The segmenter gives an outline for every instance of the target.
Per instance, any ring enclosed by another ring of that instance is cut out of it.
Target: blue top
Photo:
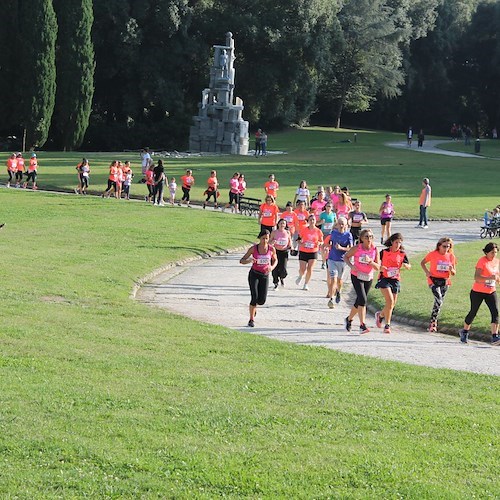
[[[338,261],[343,261],[343,257],[346,251],[342,250],[338,250],[334,247],[337,242],[341,247],[353,246],[353,239],[352,235],[349,231],[342,233],[335,228],[331,233],[331,248],[328,257],[329,260]]]

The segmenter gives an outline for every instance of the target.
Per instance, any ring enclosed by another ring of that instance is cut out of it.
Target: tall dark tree
[[[80,146],[88,126],[94,91],[94,50],[91,35],[91,31],[93,23],[93,0],[53,0],[58,23],[58,32],[56,50],[57,89],[55,106],[50,133],[56,147],[66,150],[72,150]]]
[[[41,147],[46,142],[54,108],[56,87],[55,46],[57,34],[57,21],[53,7],[52,0],[19,0],[19,19],[23,21],[18,24],[20,56],[24,70],[23,78],[16,79],[21,95],[19,114],[19,122],[26,132],[26,146],[30,148],[36,146]]]
[[[16,104],[18,100],[17,87],[18,89],[19,71],[18,65],[19,59],[17,37],[15,28],[18,24],[17,7],[18,0],[5,0],[0,3],[0,19],[2,19],[0,30],[0,65],[0,107],[0,116],[2,116],[2,123],[0,126],[1,133],[9,134],[18,132],[16,129]]]
[[[401,38],[401,29],[397,25],[393,7],[387,6],[383,0],[347,0],[338,16],[341,27],[341,36],[335,40],[331,50],[331,66],[323,76],[322,94],[326,102],[330,102],[333,109],[336,126],[340,127],[341,116],[344,111],[358,112],[367,110],[378,93],[388,98],[398,95],[404,80],[402,65]]]

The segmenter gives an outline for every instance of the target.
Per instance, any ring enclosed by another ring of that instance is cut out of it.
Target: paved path
[[[393,334],[385,335],[375,328],[368,334],[359,336],[355,320],[352,334],[344,330],[344,319],[352,303],[351,292],[346,291],[340,304],[331,310],[327,308],[325,274],[317,264],[308,292],[299,289],[295,284],[298,267],[296,257],[289,261],[289,277],[286,281],[286,287],[269,291],[268,300],[265,306],[259,307],[255,329],[247,328],[249,294],[247,280],[248,266],[239,265],[239,260],[244,251],[234,253],[177,266],[155,277],[137,291],[138,300],[205,322],[222,325],[237,330],[249,332],[284,341],[324,347],[357,354],[366,355],[420,365],[490,374],[500,375],[500,348],[483,343],[471,341],[468,345],[462,345],[456,337],[440,334],[429,334],[422,329],[393,322]],[[410,255],[415,252],[434,248],[439,237],[449,234],[457,243],[478,240],[479,222],[432,222],[427,230],[414,228],[415,222],[395,221],[393,230],[402,232],[405,237],[405,247]],[[371,314],[367,323],[374,327],[374,320]],[[413,262],[415,272],[420,272],[417,262]],[[433,300],[429,291],[429,312]],[[379,235],[378,225],[373,222],[373,226]],[[457,329],[461,323],[461,318],[457,318]],[[479,314],[487,314],[484,309]]]
[[[422,148],[418,148],[417,141],[414,141],[411,147],[408,146],[406,141],[394,142],[386,143],[387,146],[400,149],[406,149],[410,151],[415,151],[423,153],[430,153],[443,155],[450,156],[472,158],[479,159],[483,159],[486,157],[478,155],[464,152],[453,151],[449,151],[437,148],[436,146],[440,144],[457,142],[450,140],[425,140]]]

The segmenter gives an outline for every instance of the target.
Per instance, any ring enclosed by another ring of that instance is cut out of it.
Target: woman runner
[[[287,221],[282,217],[277,224],[277,228],[270,234],[270,244],[273,245],[276,250],[277,258],[277,265],[272,272],[274,289],[277,289],[280,281],[282,287],[284,287],[284,280],[287,276],[287,271],[288,251],[291,246],[291,237],[290,232],[288,229]]]
[[[299,241],[299,275],[296,280],[296,284],[299,285],[305,275],[303,290],[309,290],[308,284],[310,280],[316,262],[319,249],[323,242],[323,233],[316,226],[316,218],[314,215],[310,215],[307,220],[307,225],[300,230],[298,239]]]
[[[344,258],[345,263],[351,268],[351,279],[356,295],[356,300],[349,314],[345,319],[345,326],[347,331],[351,331],[353,318],[357,314],[360,321],[360,333],[363,334],[370,331],[365,323],[366,313],[367,296],[372,284],[374,271],[380,269],[378,250],[373,243],[373,233],[368,229],[363,229],[360,234],[360,243],[345,253]]]
[[[498,299],[496,292],[496,287],[500,282],[499,259],[497,258],[498,248],[497,243],[489,242],[483,249],[484,256],[479,259],[476,265],[473,285],[470,294],[470,301],[471,305],[470,310],[465,319],[463,328],[460,332],[460,339],[462,343],[467,343],[470,327],[483,301],[486,303],[491,315],[491,323],[492,345],[500,345]]]
[[[393,311],[395,307],[400,289],[400,268],[411,269],[411,266],[402,246],[403,236],[399,233],[395,233],[387,239],[384,244],[386,248],[381,250],[380,255],[380,274],[375,288],[380,289],[385,300],[384,310],[375,312],[376,327],[381,328],[383,321],[385,324],[384,333],[391,334],[391,329],[390,325]]]
[[[437,319],[441,308],[444,302],[445,296],[451,283],[450,277],[456,275],[456,259],[453,253],[453,242],[451,238],[443,237],[438,240],[435,250],[427,254],[421,262],[421,266],[427,278],[428,285],[434,296],[434,304],[431,313],[430,324],[428,330],[430,332],[437,332],[438,328],[438,324]],[[429,267],[426,266],[429,262]]]
[[[257,306],[265,304],[267,297],[269,274],[273,271],[277,264],[276,250],[269,243],[270,233],[266,230],[260,232],[258,237],[259,243],[250,247],[243,257],[239,260],[241,264],[252,264],[248,277],[248,281],[251,294],[251,300],[249,306],[249,310],[250,318],[248,324],[249,327],[254,327],[254,322]]]

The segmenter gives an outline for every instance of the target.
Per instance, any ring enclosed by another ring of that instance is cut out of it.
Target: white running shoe
[[[300,285],[301,279],[302,281],[302,276],[299,275],[296,279],[295,281],[296,285]]]
[[[305,285],[304,283],[303,290],[308,291],[309,289],[308,285],[306,283]]]

